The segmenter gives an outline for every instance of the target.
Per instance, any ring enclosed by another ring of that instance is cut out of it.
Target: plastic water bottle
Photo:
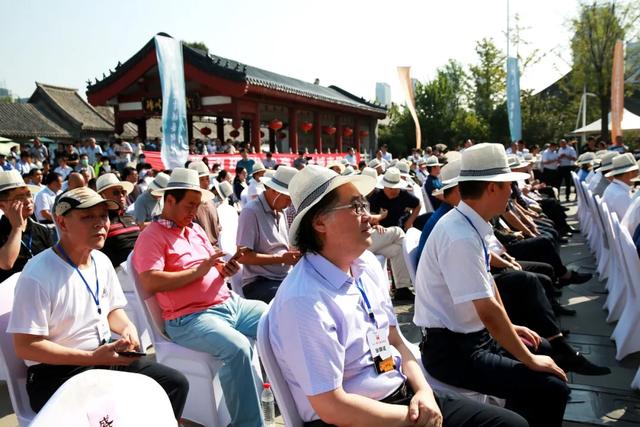
[[[269,383],[263,383],[263,389],[261,395],[261,405],[263,414],[264,422],[265,427],[275,427],[275,405],[274,396]]]

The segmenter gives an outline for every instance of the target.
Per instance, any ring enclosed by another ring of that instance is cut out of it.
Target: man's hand
[[[417,426],[441,427],[443,423],[443,417],[439,408],[431,391],[418,391],[412,398],[408,407],[408,413],[410,424]]]
[[[387,217],[388,213],[388,210],[386,209],[381,208],[379,214],[379,220],[383,220]]]
[[[380,234],[384,234],[386,232],[386,228],[379,225],[373,225],[372,228]]]
[[[541,338],[537,333],[526,327],[522,326],[514,325],[514,328],[517,335],[522,339],[533,345],[534,350],[537,350],[541,342]]]
[[[549,356],[539,355],[532,355],[531,360],[525,364],[529,369],[540,372],[546,372],[554,375],[566,382],[567,378],[566,374]]]
[[[136,328],[130,323],[122,332],[121,337],[128,343],[128,347],[123,351],[131,351],[144,350],[141,349]]]
[[[220,262],[216,264],[216,267],[220,273],[224,277],[228,277],[232,276],[238,272],[240,268],[239,263],[235,260],[232,259],[225,263]]]
[[[120,356],[116,351],[127,351],[129,345],[128,341],[121,337],[118,341],[102,345],[92,352],[92,357],[94,364],[99,366],[128,365],[139,359],[139,357],[128,357]]]
[[[301,256],[300,252],[296,250],[290,250],[288,251],[283,253],[281,256],[282,263],[288,265],[294,265],[297,263]]]
[[[9,221],[13,229],[17,229],[21,230],[26,224],[27,219],[22,216],[23,201],[14,200],[4,212],[5,215]]]
[[[196,269],[197,272],[200,278],[201,277],[205,276],[213,266],[217,267],[221,265],[224,266],[224,263],[220,260],[225,254],[224,252],[218,251],[211,256],[207,259],[203,260],[203,261]],[[219,267],[219,271],[222,273]]]
[[[410,217],[410,218],[406,220],[403,226],[404,226],[404,230],[405,232],[410,229],[413,225],[414,219],[413,221],[413,217]]]

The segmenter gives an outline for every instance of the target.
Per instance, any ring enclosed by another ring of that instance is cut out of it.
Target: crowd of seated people
[[[103,150],[91,138],[79,149],[71,144],[55,157],[59,166],[45,174],[42,165],[50,160],[45,145],[39,144],[0,172],[0,281],[20,271],[10,325],[17,353],[28,365],[27,390],[32,408],[38,412],[66,379],[88,369],[107,366],[152,377],[166,390],[177,420],[181,419],[189,386],[184,374],[143,357],[123,357],[121,352],[141,350],[137,330],[122,309],[126,304],[116,273],[130,256],[143,290],[156,296],[167,336],[177,344],[221,359],[220,380],[233,426],[262,426],[259,392],[251,362],[260,317],[269,315],[269,339],[301,417],[307,426],[354,425],[511,425],[560,426],[569,394],[566,372],[606,376],[610,368],[596,365],[569,345],[557,317],[577,314],[558,302],[564,286],[586,283],[592,275],[568,269],[560,257],[560,247],[578,230],[569,226],[565,209],[558,199],[558,173],[548,171],[551,157],[562,168],[554,143],[541,158],[547,183],[534,179],[535,158],[519,142],[506,151],[500,144],[466,144],[457,156],[446,157],[443,152],[413,150],[408,159],[395,159],[385,146],[367,164],[351,151],[343,161],[321,166],[298,160],[291,168],[243,150],[234,174],[211,168],[204,157],[172,170],[154,171],[127,142]],[[639,171],[633,154],[601,151],[575,157],[562,140],[560,144],[588,187],[602,188],[602,195],[639,245],[640,241],[640,196],[631,192]],[[400,333],[392,302],[414,304],[414,322],[423,332],[418,361]],[[503,408],[432,390],[421,370],[442,382],[506,400]],[[235,255],[220,250],[221,236],[228,228],[217,212],[225,208],[238,213]],[[402,251],[406,231],[413,227],[420,230],[414,283]],[[231,290],[230,279],[239,274],[242,296]]]

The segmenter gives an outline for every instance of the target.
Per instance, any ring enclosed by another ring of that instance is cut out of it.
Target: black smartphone
[[[243,246],[239,246],[235,254],[229,259],[229,261],[233,261],[238,259],[244,255],[247,252],[248,248],[249,247]]]
[[[119,356],[130,357],[140,357],[148,355],[144,352],[136,351],[117,351],[117,354],[121,355]]]

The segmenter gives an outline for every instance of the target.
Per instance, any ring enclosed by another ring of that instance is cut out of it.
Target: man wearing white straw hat
[[[101,251],[107,255],[116,269],[119,265],[126,260],[133,248],[140,232],[140,228],[133,217],[125,213],[123,208],[126,205],[127,195],[133,190],[134,186],[130,181],[120,181],[114,173],[105,173],[96,179],[96,192],[106,200],[112,200],[116,202],[120,205],[121,209],[109,211],[110,225],[106,239]]]
[[[600,167],[596,169],[594,175],[588,184],[588,188],[592,191],[594,195],[596,194],[602,197],[605,190],[610,184],[610,180],[605,177],[605,173],[611,170],[613,166],[612,164],[613,158],[618,155],[614,152],[607,152],[602,155],[601,160]]]
[[[605,174],[605,178],[612,178],[611,184],[605,190],[602,196],[602,201],[607,204],[610,212],[617,212],[618,218],[622,219],[631,203],[631,190],[632,180],[638,176],[639,167],[632,153],[620,154],[613,158],[611,170]]]
[[[265,191],[265,188],[262,182],[262,179],[266,172],[266,167],[259,160],[254,163],[253,168],[251,175],[252,178],[247,188],[246,196],[247,202],[249,202],[256,199],[259,195]]]
[[[288,187],[291,180],[297,173],[297,169],[286,166],[280,166],[273,177],[263,177],[262,181],[266,189],[257,199],[248,203],[241,212],[239,219],[236,243],[239,247],[246,247],[247,251],[237,260],[243,265],[242,276],[243,293],[246,298],[260,300],[268,303],[273,299],[280,284],[291,268],[299,259],[300,255],[299,251],[292,249],[289,244],[287,223],[283,212],[291,203]]]
[[[441,181],[439,177],[441,164],[436,156],[431,156],[426,159],[426,167],[428,175],[423,185],[426,194],[434,210],[436,210],[439,206],[441,201],[437,198],[432,195],[433,191],[438,190],[442,185]]]
[[[140,234],[135,246],[132,260],[141,282],[146,291],[154,294],[162,311],[166,332],[171,339],[180,345],[210,354],[225,363],[220,370],[220,379],[233,427],[250,427],[262,425],[259,397],[255,386],[256,380],[251,364],[252,350],[249,338],[255,339],[258,322],[267,305],[260,301],[247,300],[229,292],[223,278],[237,273],[239,267],[235,259],[224,263],[221,258],[226,254],[215,250],[201,227],[193,222],[199,205],[204,201],[211,200],[214,195],[209,191],[201,188],[197,171],[191,169],[175,168],[165,188],[155,190],[153,194],[164,198],[163,212]]]
[[[506,399],[506,406],[526,418],[531,426],[561,426],[569,391],[566,375],[549,356],[535,354],[536,350],[551,347],[538,334],[525,327],[513,325],[508,317],[490,272],[490,259],[487,238],[494,232],[488,221],[505,211],[511,192],[510,182],[527,178],[525,174],[510,171],[503,145],[482,143],[465,150],[462,155],[458,186],[462,200],[457,207],[444,215],[434,228],[426,243],[420,260],[433,260],[427,266],[420,262],[415,284],[416,296],[414,323],[426,330],[421,349],[423,363],[431,375],[445,383]]]
[[[160,190],[166,186],[170,176],[163,172],[159,172],[148,185],[148,189],[137,198],[134,206],[133,215],[141,229],[150,223],[154,216],[162,212],[163,201],[161,196],[155,196],[151,193],[154,191]]]
[[[447,426],[507,425],[520,426],[527,424],[520,417],[505,409],[478,403],[457,396],[434,393],[426,382],[416,361],[401,335],[388,293],[388,279],[374,256],[365,249],[371,244],[368,205],[364,196],[375,187],[375,179],[365,175],[340,176],[329,169],[311,165],[299,172],[290,183],[291,198],[297,212],[289,233],[290,240],[304,255],[283,282],[268,312],[270,341],[278,363],[288,384],[305,427],[315,427],[339,425],[394,426],[441,426],[444,420]]]
[[[17,169],[9,171],[0,171],[0,208],[5,213],[0,220],[0,283],[13,274],[22,270],[27,261],[40,252],[52,246],[54,242],[51,229],[30,219],[34,212],[33,194],[39,192],[37,187],[26,184]]]
[[[208,201],[201,203],[196,213],[194,221],[200,225],[204,230],[213,246],[217,246],[220,233],[221,227],[217,210],[213,200],[208,200]],[[194,161],[189,164],[189,168],[198,171],[200,189],[208,190],[211,186],[210,171],[207,165],[202,161]]]

